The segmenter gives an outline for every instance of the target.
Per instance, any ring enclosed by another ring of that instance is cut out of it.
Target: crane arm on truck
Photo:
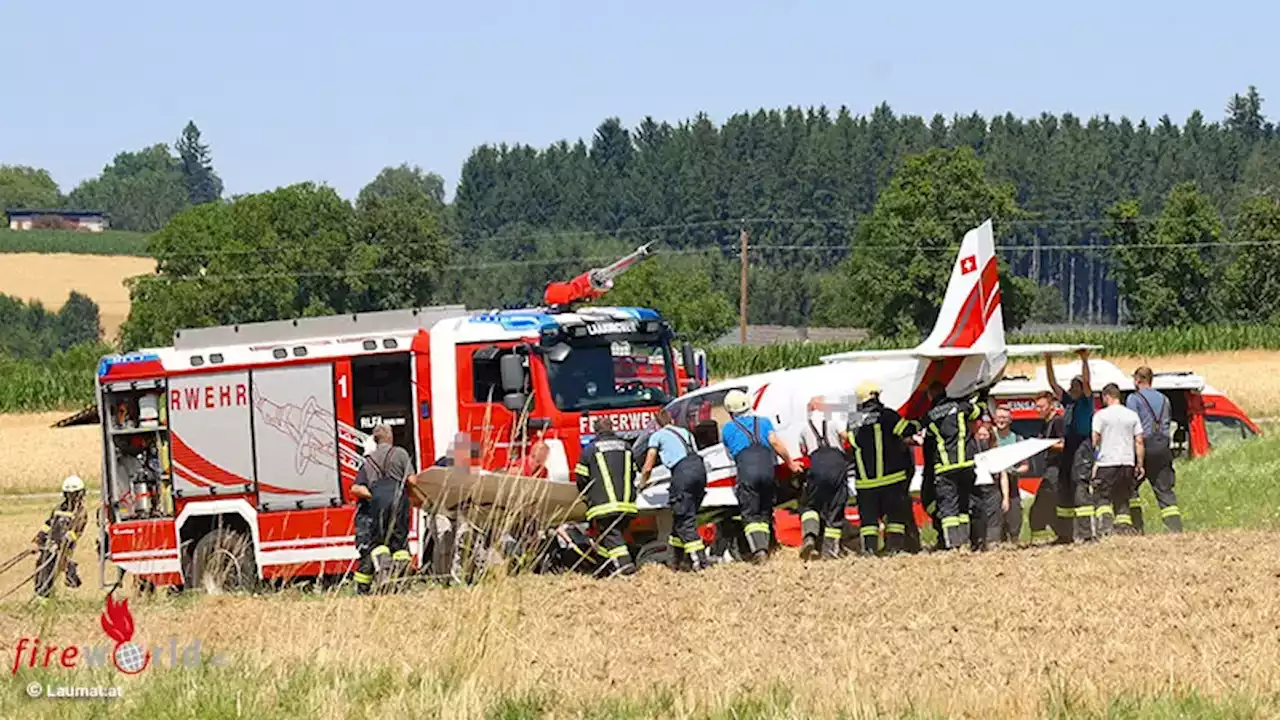
[[[600,297],[613,287],[614,280],[632,266],[651,255],[650,248],[654,243],[650,242],[641,246],[631,253],[602,268],[594,268],[568,281],[559,281],[548,283],[544,293],[544,302],[550,306],[562,306],[595,299]]]

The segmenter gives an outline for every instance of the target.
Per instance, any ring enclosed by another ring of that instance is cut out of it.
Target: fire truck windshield
[[[671,372],[669,348],[664,342],[650,337],[642,339],[614,336],[615,337],[565,340],[571,349],[560,362],[548,361],[547,366],[551,392],[556,405],[562,411],[625,408],[666,404],[670,400],[669,389],[674,387],[674,376]]]

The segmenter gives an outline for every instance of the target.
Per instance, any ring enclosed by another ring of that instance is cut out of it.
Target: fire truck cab
[[[475,464],[490,470],[517,466],[566,483],[596,416],[611,417],[620,434],[633,435],[684,386],[668,323],[652,310],[628,307],[550,308],[471,312],[458,305],[176,331],[173,346],[103,357],[96,372],[104,452],[101,560],[159,586],[204,586],[217,555],[231,555],[243,578],[217,581],[226,588],[246,585],[257,580],[342,575],[355,567],[354,502],[349,493],[372,428],[384,422],[422,470],[465,448]],[[424,564],[424,514],[414,509],[408,546],[416,568]],[[684,364],[705,382],[705,366],[686,345]],[[545,458],[531,463],[529,449],[535,436],[545,443]],[[526,432],[515,432],[520,414],[527,415]]]

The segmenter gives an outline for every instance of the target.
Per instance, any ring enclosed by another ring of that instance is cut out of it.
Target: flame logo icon
[[[101,626],[106,634],[117,642],[112,654],[113,663],[120,672],[131,675],[138,674],[149,665],[151,658],[150,652],[144,652],[141,646],[131,641],[134,633],[134,622],[126,600],[116,602],[111,593],[105,597],[106,610],[100,616]]]

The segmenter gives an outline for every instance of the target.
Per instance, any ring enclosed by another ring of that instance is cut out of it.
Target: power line
[[[744,226],[822,226],[847,228],[896,222],[896,218],[859,217],[847,218],[814,218],[759,217],[740,220],[709,220],[612,229],[594,229],[500,234],[462,238],[468,243],[581,238],[620,239],[624,236],[678,230],[720,228],[729,233],[738,231]],[[161,254],[163,259],[244,256],[316,249],[320,244],[309,237],[296,242],[253,248],[185,250]],[[997,221],[997,227],[1030,228],[1100,226],[1113,222],[1110,218],[1050,218],[1011,218]],[[376,240],[365,242],[323,243],[325,249],[340,251],[368,248],[384,248],[399,250],[437,246],[438,242],[428,241],[392,244]],[[1159,222],[1161,216],[1138,216],[1123,219],[1118,222],[1147,225]],[[972,222],[973,215],[939,219],[943,223]],[[1220,216],[1219,220],[1226,222],[1235,217]]]

